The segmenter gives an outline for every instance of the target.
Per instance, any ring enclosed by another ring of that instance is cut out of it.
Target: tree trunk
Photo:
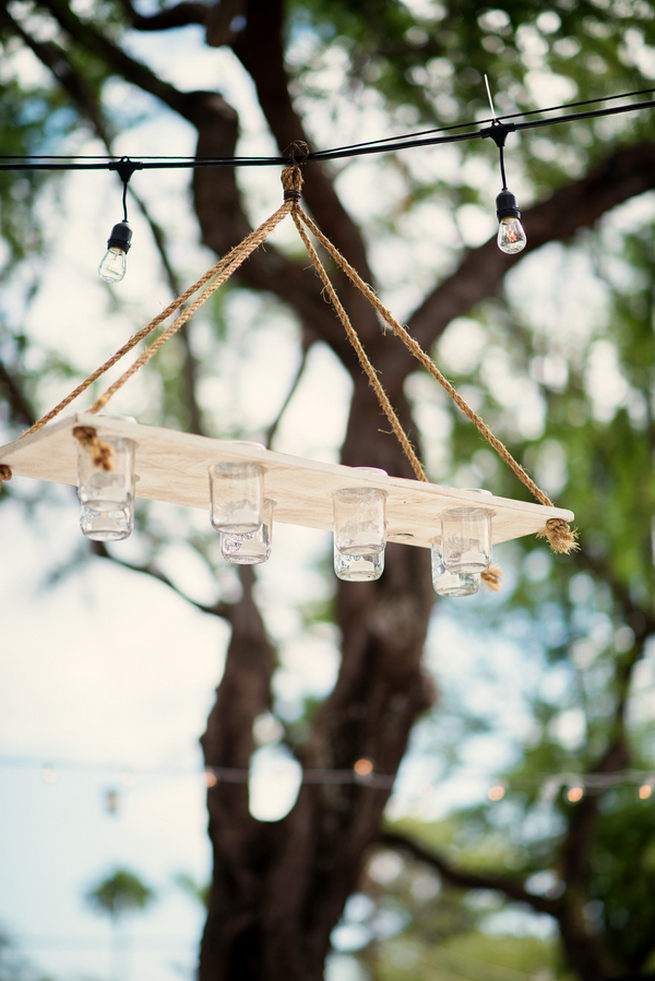
[[[304,783],[292,811],[279,823],[256,822],[248,813],[247,790],[243,784],[218,784],[208,790],[209,829],[213,850],[213,885],[202,945],[199,981],[318,981],[322,978],[332,930],[340,918],[346,899],[355,890],[368,845],[376,838],[390,789],[353,783]],[[412,724],[433,701],[433,689],[421,673],[420,662],[432,600],[428,556],[424,549],[388,545],[384,577],[375,583],[338,583],[338,620],[342,635],[342,661],[336,685],[319,712],[301,758],[303,768],[350,771],[358,757],[371,758],[377,774],[394,775],[405,752]],[[247,587],[234,622],[225,675],[202,742],[207,764],[247,767],[252,747],[252,719],[268,706],[273,653]],[[407,466],[393,437],[378,431],[382,418],[364,379],[357,384],[344,452],[345,462],[387,467],[394,473],[405,473]]]

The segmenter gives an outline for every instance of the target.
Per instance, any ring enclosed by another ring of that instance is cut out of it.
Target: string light
[[[369,758],[360,758],[353,764],[353,770],[356,776],[362,778],[366,778],[372,775],[374,771],[374,764]]]
[[[127,209],[127,188],[129,180],[135,170],[141,168],[141,163],[132,161],[127,158],[121,158],[121,160],[112,162],[109,168],[118,172],[123,184],[123,219],[113,226],[107,244],[107,250],[100,263],[98,269],[100,277],[105,281],[111,284],[120,282],[124,278],[126,270],[126,256],[131,246],[132,232],[128,222]]]
[[[109,815],[114,816],[118,815],[120,798],[119,792],[114,788],[107,788],[104,793],[104,804],[105,812]]]
[[[500,123],[496,114],[487,75],[485,73],[484,81],[492,116],[492,126],[484,133],[493,139],[499,150],[500,167],[502,182],[502,189],[496,199],[496,210],[499,226],[497,237],[497,243],[500,250],[506,254],[510,255],[518,253],[524,249],[527,241],[524,229],[520,221],[520,211],[515,196],[508,190],[504,164],[504,147],[507,133],[514,128],[513,124]]]
[[[506,786],[500,783],[494,785],[489,789],[488,793],[488,797],[491,801],[496,802],[501,800],[505,797],[507,790]]]
[[[206,769],[203,774],[205,784],[209,788],[215,787],[218,782],[218,777],[212,770]]]
[[[655,789],[655,772],[628,770],[609,773],[590,773],[583,776],[569,773],[552,774],[542,773],[494,783],[488,788],[487,797],[493,801],[500,801],[514,790],[533,788],[539,789],[539,801],[550,803],[556,799],[559,788],[566,787],[566,800],[576,804],[588,793],[598,793],[622,786],[634,785],[639,799],[645,801],[653,798]],[[18,768],[39,769],[44,782],[55,783],[60,774],[67,772],[114,773],[124,789],[136,786],[139,777],[150,776],[187,777],[197,775],[198,771],[192,767],[129,767],[124,764],[98,763],[69,760],[43,761],[28,757],[0,757],[0,769]],[[370,786],[391,789],[396,781],[395,775],[376,772],[374,761],[368,757],[358,757],[349,769],[306,768],[302,773],[301,782],[305,784],[351,784],[361,781]],[[207,765],[201,772],[202,779],[209,788],[220,783],[249,783],[250,769]],[[417,792],[422,796],[436,790],[437,781],[423,783]],[[477,781],[482,774],[465,771],[465,775]]]
[[[504,186],[496,199],[496,211],[499,222],[497,237],[498,248],[505,254],[512,255],[521,252],[527,244],[527,237],[519,219],[521,214],[515,196]]]
[[[111,284],[119,282],[124,278],[126,270],[126,256],[131,244],[132,232],[127,221],[123,220],[113,226],[107,244],[107,249],[98,267],[98,273],[103,280]]]

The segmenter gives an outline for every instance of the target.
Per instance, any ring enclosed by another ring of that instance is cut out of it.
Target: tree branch
[[[285,68],[283,43],[285,0],[248,0],[246,7],[246,26],[233,41],[233,49],[254,81],[260,105],[281,153],[295,140],[311,143],[302,120],[294,108],[290,95],[290,81]],[[367,282],[374,282],[364,240],[359,228],[343,205],[335,190],[333,180],[322,165],[313,162],[307,173],[302,196],[324,232],[356,268]],[[368,303],[338,269],[335,275],[335,284],[354,324],[373,355],[383,336],[377,317]],[[350,372],[356,385],[367,387],[339,324],[329,326],[323,336]]]
[[[64,48],[52,41],[39,41],[32,37],[6,9],[0,12],[0,23],[10,29],[35,55],[52,74],[61,87],[81,112],[82,119],[86,115],[92,126],[104,142],[108,142],[110,138],[97,102],[90,88],[73,69]]]
[[[28,427],[32,425],[37,417],[33,407],[15,377],[10,374],[5,364],[0,361],[0,390],[4,390],[9,407],[12,421],[20,423]]]
[[[153,562],[139,563],[130,562],[118,557],[109,551],[104,543],[94,541],[89,543],[92,553],[132,572],[148,576],[166,585],[181,598],[201,612],[230,621],[233,615],[233,605],[217,599],[214,604],[204,604],[191,597],[178,586],[159,568]]]
[[[200,108],[199,104],[202,94],[196,92],[184,93],[161,79],[144,64],[127,54],[123,48],[113,42],[89,21],[80,19],[73,11],[67,0],[50,0],[42,7],[55,18],[61,28],[75,44],[83,50],[100,58],[110,72],[119,76],[129,83],[152,95],[187,120],[194,121]]]
[[[606,559],[589,554],[588,550],[583,549],[576,557],[576,561],[587,568],[595,577],[609,586],[612,595],[626,622],[634,633],[637,640],[644,641],[655,632],[655,616],[641,605],[635,602],[629,589],[626,585],[619,581],[610,562]]]
[[[188,413],[188,426],[195,434],[205,435],[203,415],[197,396],[198,365],[191,344],[191,320],[181,328],[178,335],[184,351],[183,364],[184,396]],[[143,199],[132,190],[132,195],[145,219],[150,229],[161,264],[173,298],[179,296],[184,289],[168,258],[164,233],[162,228],[152,217]]]
[[[585,915],[586,896],[578,894],[575,886],[569,883],[565,871],[560,878],[568,885],[566,891],[561,897],[554,899],[536,894],[527,889],[523,883],[503,875],[477,874],[456,868],[442,856],[397,832],[383,831],[376,840],[377,845],[403,851],[432,868],[449,884],[462,889],[484,889],[499,893],[509,900],[526,905],[536,912],[551,916],[557,923],[562,941],[570,964],[580,977],[589,981],[598,981],[618,975],[620,968],[606,948],[601,936],[597,935]]]
[[[146,16],[137,12],[131,0],[120,0],[120,5],[131,27],[137,30],[148,32],[168,30],[191,25],[205,25],[212,9],[210,5],[197,2],[181,2],[150,15]]]
[[[435,870],[445,882],[462,889],[481,889],[500,893],[508,899],[528,906],[536,912],[547,914],[556,919],[560,916],[561,901],[531,892],[522,882],[500,874],[478,874],[458,869],[442,856],[401,833],[387,830],[382,832],[376,839],[375,846],[382,846],[402,851]]]
[[[584,177],[555,191],[549,199],[523,211],[522,220],[528,233],[528,249],[511,260],[499,251],[493,239],[476,249],[468,251],[456,271],[427,296],[409,319],[408,329],[424,348],[429,349],[441,335],[450,322],[468,311],[477,303],[495,294],[500,287],[507,272],[541,246],[555,241],[568,242],[582,229],[591,227],[610,210],[635,196],[655,188],[655,143],[650,142],[623,148],[612,153]],[[395,345],[389,344],[381,348],[377,366],[383,372],[388,389],[396,392],[415,365],[408,362],[412,359],[399,357]]]
[[[301,344],[301,358],[294,379],[276,417],[268,428],[265,435],[265,445],[270,449],[282,419],[300,383],[306,367],[309,352],[312,346],[312,342],[303,337]]]
[[[238,36],[233,46],[235,53],[254,81],[262,110],[282,154],[295,139],[310,143],[302,120],[293,106],[289,93],[290,82],[284,64],[283,34],[285,5],[283,0],[248,0],[246,8],[246,27]],[[313,163],[303,189],[303,196],[325,233],[359,270],[362,277],[368,281],[372,278],[365,247],[359,228],[345,209],[335,191],[333,183],[321,165]]]
[[[322,297],[320,284],[316,276],[306,270],[304,262],[291,260],[267,241],[266,248],[257,250],[238,272],[239,282],[246,287],[278,296],[286,305],[290,305],[300,320],[308,344],[319,338],[327,343],[345,365],[354,368],[356,361],[335,313]],[[220,255],[227,252],[250,231],[250,222],[245,214],[234,168],[223,168],[211,172],[205,168],[197,168],[193,175],[194,207],[200,223],[203,243]],[[217,105],[213,105],[210,97],[205,101],[203,117],[198,120],[198,139],[196,153],[200,156],[215,156],[233,153],[236,145],[237,127],[223,112],[223,101],[217,96]]]

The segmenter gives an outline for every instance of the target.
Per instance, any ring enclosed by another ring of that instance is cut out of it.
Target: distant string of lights
[[[502,187],[496,199],[496,211],[499,224],[497,243],[500,250],[510,256],[525,249],[527,238],[520,220],[520,210],[514,194],[508,189],[504,161],[504,148],[508,133],[655,108],[655,99],[615,105],[619,101],[653,94],[653,88],[621,93],[616,95],[497,116],[486,75],[484,79],[492,114],[490,118],[344,146],[312,151],[305,144],[293,143],[282,156],[228,156],[224,157],[144,156],[138,159],[110,156],[0,155],[0,170],[9,171],[64,170],[108,170],[117,172],[123,184],[123,219],[113,226],[107,244],[107,250],[98,267],[99,276],[113,285],[123,280],[126,270],[126,256],[131,244],[132,232],[128,223],[126,199],[129,180],[136,170],[220,167],[269,166],[332,160],[488,138],[495,142],[499,150]],[[527,118],[556,112],[561,114],[544,118]],[[588,106],[597,107],[575,112],[561,112]]]
[[[18,769],[39,770],[43,781],[50,784],[58,782],[60,774],[76,772],[113,775],[115,785],[106,793],[118,795],[118,787],[127,790],[135,786],[140,778],[149,777],[179,778],[184,777],[199,777],[209,789],[220,784],[248,784],[254,775],[250,769],[221,766],[207,766],[199,771],[190,767],[163,767],[151,766],[137,767],[116,763],[106,764],[72,760],[44,760],[33,757],[0,756],[0,769]],[[648,801],[655,793],[655,771],[623,770],[609,773],[585,773],[565,772],[518,777],[510,781],[501,780],[491,783],[486,795],[491,802],[500,802],[513,791],[538,789],[538,799],[544,803],[552,802],[563,792],[564,798],[571,804],[579,803],[586,795],[595,795],[620,787],[634,786],[639,800]],[[342,769],[310,768],[301,770],[296,761],[288,761],[298,772],[298,785],[358,785],[376,789],[391,790],[398,779],[394,775],[377,772],[373,761],[367,757],[360,757],[354,761],[351,767]],[[281,767],[287,767],[287,760],[270,763],[271,774],[279,774]],[[425,784],[417,793],[421,796],[435,789],[438,782]],[[484,774],[464,773],[473,780],[484,780]]]

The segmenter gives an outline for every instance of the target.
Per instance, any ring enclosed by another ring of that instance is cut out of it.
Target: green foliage
[[[655,804],[650,798],[646,801],[636,799],[633,791],[620,790],[614,793],[605,801],[596,836],[593,863],[595,873],[592,889],[593,913],[615,956],[632,971],[639,972],[653,955],[652,933],[655,922],[655,843],[653,832],[655,817]],[[631,860],[624,861],[628,854]]]
[[[655,42],[652,20],[639,2],[619,4],[588,2],[572,5],[565,0],[558,0],[545,10],[541,3],[507,0],[487,9],[474,3],[432,4],[432,11],[422,4],[420,17],[412,13],[412,4],[394,0],[354,5],[344,0],[316,0],[291,4],[293,28],[315,34],[319,51],[337,43],[349,51],[349,79],[364,86],[373,84],[391,105],[408,105],[433,121],[434,103],[443,122],[464,111],[458,122],[489,114],[482,76],[489,74],[498,112],[536,108],[526,71],[547,70],[552,79],[567,80],[568,100],[573,100],[593,88],[595,95],[615,94],[617,83],[624,87],[644,81],[634,63],[637,51]],[[617,35],[624,37],[629,31],[633,46],[616,43]],[[594,43],[585,49],[580,40],[583,31]]]
[[[209,904],[209,899],[211,887],[211,882],[199,883],[190,873],[183,871],[179,871],[173,878],[174,884],[196,902],[200,903],[203,907],[207,908]]]
[[[384,955],[375,960],[373,954],[368,960],[374,965],[370,975],[376,981],[414,981],[418,978],[428,978],[432,981],[460,981],[463,977],[470,981],[523,981],[528,978],[570,979],[573,975],[560,968],[552,942],[535,937],[499,933],[491,936],[481,931],[471,930],[442,940],[435,937],[431,943],[418,945],[411,936],[397,937],[385,944]]]
[[[133,873],[127,869],[119,867],[87,891],[86,898],[90,906],[98,912],[106,914],[115,922],[120,920],[125,916],[133,912],[143,910],[155,899],[155,892]]]
[[[410,978],[450,979],[464,977],[477,981],[506,977],[532,977],[567,978],[571,975],[560,965],[555,938],[518,933],[512,930],[511,920],[500,915],[501,903],[489,892],[478,891],[466,894],[450,885],[427,866],[412,858],[382,850],[372,857],[365,887],[374,904],[369,910],[366,923],[371,938],[357,953],[357,960],[367,968],[367,976],[376,981],[403,981]],[[507,875],[508,866],[514,870],[514,843],[498,833],[495,841],[482,837],[466,846],[461,833],[465,823],[456,817],[434,822],[404,819],[391,825],[392,829],[420,843],[423,847],[450,856],[459,855],[457,839],[467,852],[467,865],[479,872],[494,863],[495,871]]]

